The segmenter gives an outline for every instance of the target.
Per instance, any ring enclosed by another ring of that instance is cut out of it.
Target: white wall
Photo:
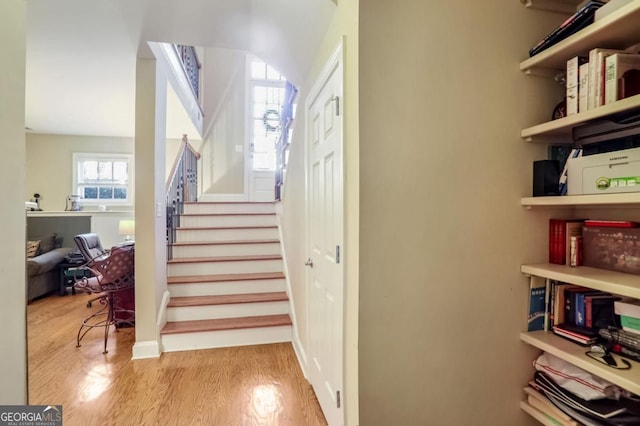
[[[73,169],[72,156],[74,152],[103,153],[119,153],[134,154],[134,139],[121,137],[86,136],[41,134],[30,133],[26,135],[27,169],[27,182],[24,200],[32,199],[35,192],[41,194],[40,207],[46,211],[64,211],[66,206],[66,199],[69,194],[75,193],[72,188],[72,175]],[[116,207],[120,210],[133,210],[133,206]],[[92,208],[84,207],[88,210]]]
[[[1,350],[0,363],[0,404],[26,404],[27,400],[26,298],[25,272],[25,235],[26,219],[24,205],[26,155],[24,130],[25,92],[26,24],[26,2],[21,0],[0,1],[0,14],[3,18],[3,22],[0,26],[0,57],[11,59],[3,61],[3,75],[0,79],[0,137],[3,153],[0,159],[0,179],[3,183],[3,243],[0,247],[0,289],[2,293],[0,300],[0,322],[3,326],[0,331]]]
[[[206,49],[207,67],[204,74],[207,90],[205,94],[205,109],[209,114],[203,140],[202,182],[201,187],[204,194],[244,194],[245,158],[245,143],[246,136],[245,125],[246,109],[245,52],[222,49]],[[215,76],[216,71],[223,75]],[[243,148],[239,152],[237,146]]]
[[[531,362],[537,352],[518,340],[526,322],[528,281],[519,271],[522,263],[546,260],[547,250],[547,214],[544,209],[526,210],[519,205],[520,197],[531,195],[532,161],[546,158],[546,146],[524,143],[519,137],[520,128],[547,120],[555,104],[562,99],[561,88],[549,79],[524,76],[517,68],[529,50],[560,17],[529,10],[516,1],[433,0],[428,2],[373,0],[360,2],[360,319],[359,324],[360,424],[368,426],[398,424],[476,425],[532,425],[537,423],[519,409],[522,388],[533,375]]]

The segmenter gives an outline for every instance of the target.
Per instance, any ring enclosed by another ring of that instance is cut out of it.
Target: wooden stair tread
[[[285,292],[270,292],[266,293],[233,294],[227,295],[203,296],[171,297],[167,307],[181,307],[204,306],[231,304],[254,303],[280,301],[287,301],[288,297]]]
[[[193,246],[216,245],[222,245],[245,244],[271,244],[281,242],[277,239],[256,239],[254,240],[241,240],[219,241],[198,241],[192,242],[188,241],[184,242],[176,242],[172,243],[172,246]]]
[[[183,217],[191,217],[212,216],[218,217],[221,216],[274,216],[277,214],[274,212],[239,212],[237,213],[181,213],[180,216]]]
[[[228,204],[259,204],[263,205],[270,204],[275,204],[275,202],[271,201],[262,201],[264,202],[256,201],[185,201],[184,204],[190,204],[194,205],[199,204],[209,204],[207,205],[215,204],[219,204],[223,205]]]
[[[192,283],[215,282],[235,281],[256,280],[285,279],[284,273],[280,272],[262,272],[260,273],[225,274],[198,275],[186,276],[172,276],[167,278],[167,284],[188,284]]]
[[[249,317],[232,318],[201,320],[170,322],[166,323],[160,334],[172,334],[226,330],[283,326],[291,326],[292,322],[288,314],[280,314],[278,315],[273,315]]]
[[[200,263],[212,262],[251,261],[258,260],[281,260],[282,256],[278,254],[274,254],[272,255],[245,255],[223,256],[198,257],[178,258],[173,258],[166,263],[170,264]]]
[[[253,225],[249,226],[231,226],[209,227],[177,227],[176,230],[186,231],[191,230],[208,230],[231,229],[262,229],[277,228],[277,225]]]

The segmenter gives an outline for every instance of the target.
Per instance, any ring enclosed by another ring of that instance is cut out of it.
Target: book
[[[575,13],[564,21],[560,26],[555,29],[529,50],[529,55],[533,56],[541,52],[582,29],[593,22],[595,11],[605,3],[598,1],[589,1]]]
[[[600,106],[600,89],[602,85],[602,75],[604,67],[603,60],[608,56],[615,53],[623,53],[623,50],[616,49],[594,48],[589,51],[589,71],[588,94],[588,109],[590,110]]]
[[[588,62],[588,57],[580,56],[575,56],[567,60],[566,65],[566,111],[567,115],[578,114],[579,92],[579,85],[580,81],[579,70],[580,66]]]
[[[565,265],[571,265],[571,237],[582,236],[583,221],[570,221],[565,224]]]
[[[537,280],[531,279],[530,284],[529,311],[528,320],[528,331],[538,331],[546,329],[547,317],[547,313],[548,305],[547,307],[546,286],[544,280]]]
[[[578,112],[584,112],[588,110],[588,88],[589,64],[590,63],[586,62],[579,66],[579,74],[578,97]]]
[[[546,396],[531,386],[527,386],[522,390],[527,394],[529,403],[534,407],[555,419],[557,421],[561,421],[563,425],[578,426],[578,423],[574,421],[567,415],[550,402]],[[532,401],[535,400],[535,403]]]
[[[554,304],[553,311],[554,313],[552,325],[556,325],[564,323],[564,305],[565,301],[564,296],[564,290],[572,285],[565,283],[556,283],[554,290]]]
[[[565,338],[581,345],[586,346],[594,344],[597,340],[597,336],[590,334],[585,334],[580,330],[576,330],[575,326],[571,326],[565,323],[566,324],[559,324],[552,327],[553,333],[561,337]]]
[[[605,87],[604,104],[610,104],[618,100],[623,99],[620,88],[621,80],[627,72],[634,69],[640,71],[640,54],[620,53],[615,53],[615,54],[608,56],[605,61],[605,72],[604,76],[605,82]]]
[[[606,327],[615,325],[616,321],[614,310],[614,302],[620,299],[620,297],[605,293],[599,294],[586,294],[584,299],[585,307],[585,327],[592,329],[606,328]]]
[[[590,227],[606,227],[629,228],[634,228],[640,225],[638,222],[629,221],[607,220],[590,220],[588,219],[584,221],[584,225]]]

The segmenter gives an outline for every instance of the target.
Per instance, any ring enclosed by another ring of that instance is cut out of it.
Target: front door
[[[275,191],[276,143],[280,135],[281,128],[280,113],[284,100],[286,79],[275,70],[262,61],[254,57],[249,57],[250,91],[249,157],[248,178],[249,201],[264,202],[275,200]]]
[[[343,425],[343,399],[341,395],[343,388],[343,263],[341,256],[343,245],[343,182],[342,139],[343,125],[341,112],[342,90],[342,54],[340,48],[324,71],[306,103],[307,136],[308,212],[309,257],[308,262],[308,294],[309,378],[329,425]]]

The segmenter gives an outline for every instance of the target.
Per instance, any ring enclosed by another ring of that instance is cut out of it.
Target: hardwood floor
[[[102,355],[103,337],[102,329],[91,330],[84,338],[81,347],[76,348],[75,339],[81,320],[100,307],[86,308],[85,303],[91,297],[82,294],[62,297],[54,295],[33,302],[28,306],[29,404],[62,405],[64,425],[176,425],[267,426],[274,425],[311,426],[327,424],[310,385],[303,376],[290,343],[167,353],[156,359],[131,361],[131,350],[135,337],[135,328],[125,328],[110,332],[107,355]]]

